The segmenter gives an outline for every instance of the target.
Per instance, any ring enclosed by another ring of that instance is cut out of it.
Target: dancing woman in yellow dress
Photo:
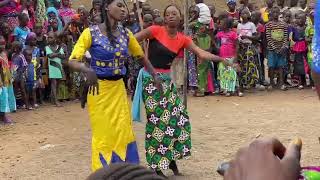
[[[102,8],[104,23],[87,28],[83,32],[75,46],[70,58],[69,65],[73,70],[84,72],[87,79],[87,85],[90,86],[87,98],[89,115],[91,123],[92,133],[92,170],[94,171],[102,167],[108,166],[112,163],[119,162],[139,163],[139,159],[136,141],[132,128],[132,121],[127,96],[123,79],[126,73],[125,61],[129,59],[129,55],[142,58],[142,63],[146,68],[155,78],[158,85],[158,78],[150,62],[145,59],[143,52],[139,44],[130,31],[119,24],[126,16],[127,12],[126,3],[122,0],[104,0]],[[89,68],[80,62],[87,50],[89,51],[92,57]]]

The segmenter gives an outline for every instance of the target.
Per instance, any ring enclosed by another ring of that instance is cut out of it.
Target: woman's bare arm
[[[190,46],[189,45],[188,49],[196,54],[200,59],[213,61],[217,62],[221,62],[225,61],[225,59],[215,55],[203,50],[197,46],[192,42]]]
[[[151,31],[150,28],[146,28],[148,29],[143,29],[143,30],[134,35],[138,42],[141,42],[146,39],[151,39],[152,37]]]

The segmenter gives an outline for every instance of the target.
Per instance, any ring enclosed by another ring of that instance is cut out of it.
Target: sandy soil
[[[192,121],[193,155],[190,159],[179,162],[181,170],[186,176],[178,179],[222,179],[215,173],[215,169],[219,162],[230,159],[240,146],[251,141],[257,136],[278,136],[286,145],[294,137],[298,136],[303,138],[304,144],[302,161],[304,165],[320,165],[320,147],[318,138],[320,133],[319,109],[320,105],[314,93],[310,90],[299,91],[292,90],[287,92],[278,91],[249,93],[244,98],[232,97],[228,98],[224,97],[189,98],[189,109]],[[72,180],[84,179],[90,172],[90,129],[86,110],[81,110],[79,104],[73,103],[66,103],[63,108],[58,108],[47,105],[35,111],[24,111],[9,115],[17,123],[12,126],[0,126],[0,179],[25,179],[40,180],[44,179],[51,180],[63,179]],[[143,147],[144,143],[144,123],[136,123],[135,127],[142,160],[144,165],[145,159]]]

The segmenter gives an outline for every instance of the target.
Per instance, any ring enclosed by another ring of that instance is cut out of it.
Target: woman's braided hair
[[[106,8],[106,6],[110,5],[114,0],[103,0],[103,2],[101,8],[102,16],[102,20],[104,21],[106,28],[107,37],[108,37],[112,45],[115,41],[115,38],[112,33],[111,24],[109,19],[107,15]]]
[[[153,171],[141,166],[125,163],[121,163],[117,164],[113,164],[109,166],[111,167],[106,168],[102,168],[98,170],[92,174],[86,179],[89,180],[165,180],[165,178],[158,175]]]

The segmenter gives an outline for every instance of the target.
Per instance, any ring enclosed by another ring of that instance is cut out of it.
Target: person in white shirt
[[[205,5],[203,0],[195,0],[196,5],[200,10],[198,21],[199,22],[203,24],[209,25],[211,21],[212,17],[211,19],[211,12],[209,8],[206,4]]]

